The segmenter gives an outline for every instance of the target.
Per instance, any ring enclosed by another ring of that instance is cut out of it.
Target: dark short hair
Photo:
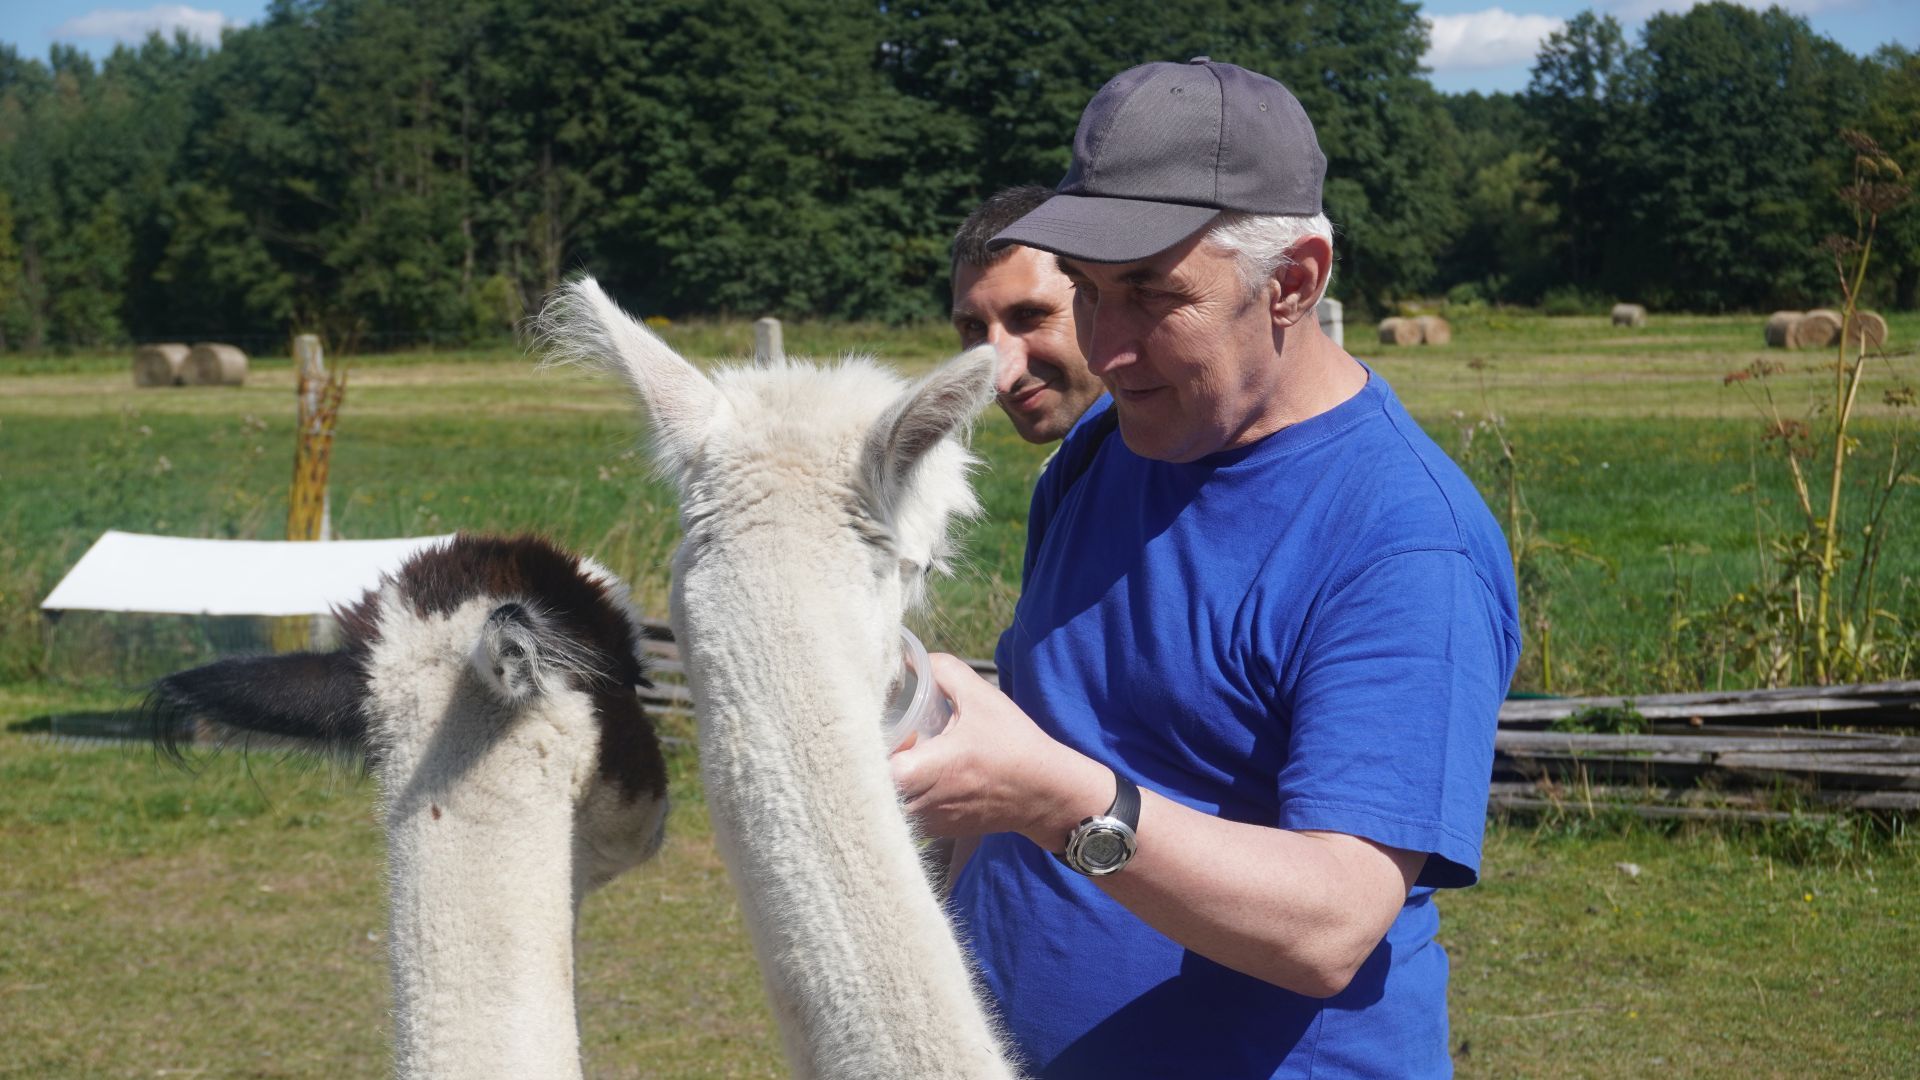
[[[991,238],[1045,203],[1055,192],[1049,188],[1031,184],[1005,188],[986,198],[964,221],[955,234],[952,247],[952,264],[955,269],[960,265],[987,267],[1003,260],[1011,254],[1011,247],[989,252],[987,244]]]

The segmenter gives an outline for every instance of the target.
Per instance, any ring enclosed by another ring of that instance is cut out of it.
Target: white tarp
[[[317,542],[259,541],[181,538],[107,531],[42,602],[41,609],[220,615],[317,615],[356,601],[386,573],[394,571],[414,552],[446,540],[451,536]]]

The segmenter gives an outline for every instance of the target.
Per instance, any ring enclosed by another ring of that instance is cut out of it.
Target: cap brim
[[[1222,212],[1217,208],[1109,197],[1055,195],[1042,205],[990,239],[987,246],[992,251],[1015,243],[1090,263],[1125,263],[1148,258],[1177,244],[1210,223]]]

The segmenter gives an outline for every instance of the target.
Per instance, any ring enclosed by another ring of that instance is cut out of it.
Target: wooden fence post
[[[782,363],[785,359],[781,321],[773,317],[763,317],[754,322],[755,344],[754,359],[756,366],[764,367]]]
[[[325,541],[330,535],[329,473],[333,434],[345,387],[345,369],[330,374],[326,368],[322,344],[318,335],[302,334],[294,337],[297,411],[295,459],[289,497],[286,537],[291,541]],[[331,630],[331,620],[324,616],[309,618],[290,617],[276,621],[272,635],[276,652],[321,646]]]
[[[328,381],[323,347],[319,336],[314,334],[296,335],[293,343],[299,402],[299,423],[303,439],[316,425],[321,405],[322,392]],[[320,505],[317,533],[306,538],[289,535],[289,539],[312,539],[324,541],[330,538],[330,487],[323,472],[320,478]]]

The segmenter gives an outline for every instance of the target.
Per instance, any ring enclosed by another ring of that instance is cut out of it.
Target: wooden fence
[[[1501,709],[1490,800],[1492,806],[1521,811],[1576,810],[1619,806],[1650,817],[1776,820],[1810,812],[1854,811],[1905,813],[1920,810],[1920,734],[1920,697],[1920,680],[1869,685],[1687,694],[1509,700]],[[647,644],[655,686],[642,694],[653,709],[687,712],[692,704],[671,630],[664,622],[649,622]],[[1648,725],[1648,730],[1625,735],[1553,729],[1581,716],[1627,714],[1629,710]],[[968,659],[977,672],[998,683],[991,660]]]

